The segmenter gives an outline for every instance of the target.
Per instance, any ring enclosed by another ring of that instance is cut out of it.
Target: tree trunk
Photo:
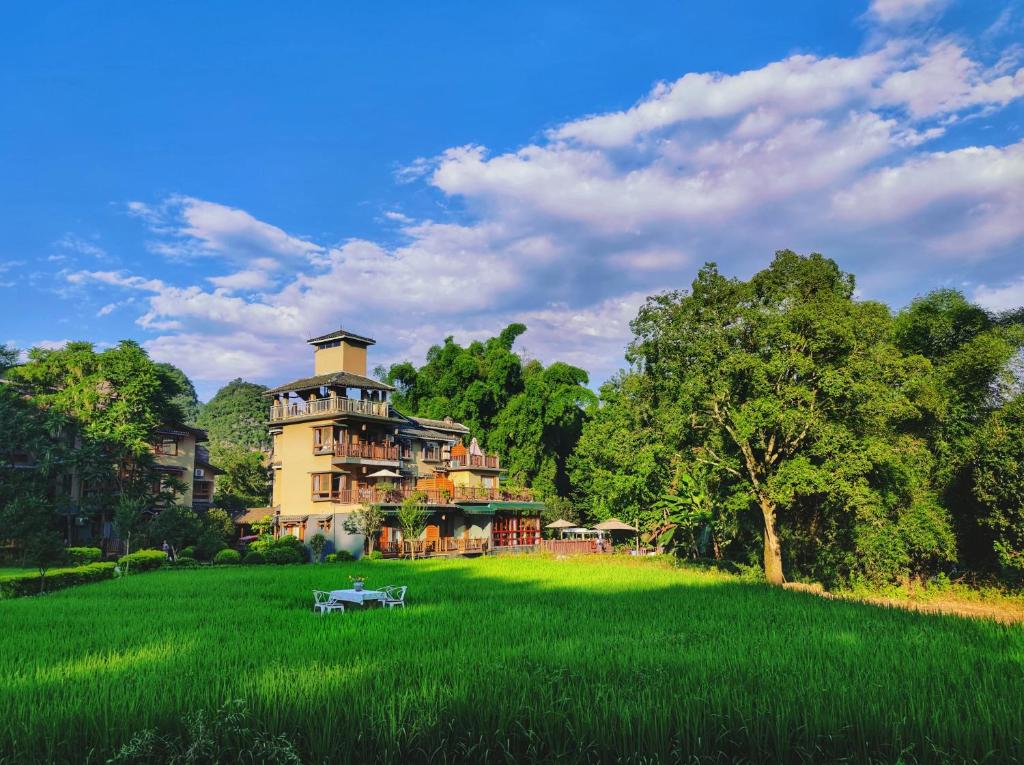
[[[759,502],[764,520],[764,565],[766,580],[771,584],[780,585],[785,582],[783,573],[780,543],[776,531],[776,518],[774,504],[769,500],[763,499]]]

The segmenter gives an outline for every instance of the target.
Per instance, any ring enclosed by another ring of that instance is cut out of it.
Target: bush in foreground
[[[349,551],[345,550],[340,551],[327,555],[325,561],[329,563],[354,562],[355,558]]]
[[[144,549],[121,557],[118,561],[118,565],[120,566],[123,573],[141,572],[154,570],[167,563],[167,556],[160,550]]]
[[[113,578],[115,565],[111,562],[97,562],[71,568],[55,569],[46,572],[42,582],[42,592],[50,592],[74,586]],[[13,576],[0,580],[0,598],[12,598],[40,594],[40,577],[36,572]]]
[[[215,564],[228,565],[232,565],[241,563],[241,555],[238,551],[228,548],[219,551],[214,557],[213,561]]]
[[[249,550],[244,557],[242,562],[246,565],[261,565],[266,563],[266,560],[262,552],[258,550]]]
[[[101,549],[93,547],[71,547],[66,550],[69,563],[74,566],[84,565],[101,561],[102,557],[102,553]]]

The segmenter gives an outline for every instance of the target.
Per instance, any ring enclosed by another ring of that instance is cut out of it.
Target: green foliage
[[[67,558],[72,565],[83,565],[101,561],[102,557],[102,550],[94,547],[71,547],[66,550]]]
[[[202,529],[202,525],[198,515],[190,507],[180,506],[171,506],[162,509],[150,522],[148,530],[149,539],[155,544],[161,545],[165,540],[174,552],[187,545],[195,545],[199,539]]]
[[[194,558],[186,556],[179,556],[170,563],[171,567],[176,569],[183,568],[198,568],[201,564]]]
[[[161,567],[168,562],[167,555],[160,550],[144,549],[122,556],[117,562],[123,574],[138,573],[154,570]]]
[[[413,543],[424,533],[430,513],[427,507],[418,503],[413,497],[406,497],[398,508],[397,519],[402,533],[403,543]],[[415,558],[415,545],[410,544],[409,550],[413,558]]]
[[[347,516],[343,522],[343,529],[350,534],[359,534],[365,536],[369,552],[374,551],[374,544],[384,522],[384,516],[383,509],[378,505],[362,505]]]
[[[155,367],[163,388],[170,396],[170,404],[175,407],[180,416],[174,421],[193,427],[195,426],[201,407],[193,383],[181,369],[169,363],[155,363]]]
[[[41,592],[44,583],[43,578],[47,570],[64,559],[65,551],[60,535],[55,531],[44,528],[39,528],[26,536],[22,541],[23,558],[26,563],[36,568],[39,572],[39,584]]]
[[[198,555],[196,545],[188,545],[178,550],[178,555],[182,557],[197,558]]]
[[[214,504],[231,512],[241,512],[248,508],[266,506],[270,499],[270,484],[266,458],[263,452],[243,446],[220,442],[211,447],[211,461],[224,472],[216,478]]]
[[[383,553],[379,550],[371,550],[367,556],[369,560],[379,560],[383,558]]]
[[[250,383],[236,378],[218,391],[203,407],[197,419],[197,426],[207,431],[210,440],[212,461],[219,466],[220,449],[227,446],[243,447],[248,450],[267,451],[270,445],[267,427],[269,419],[269,402],[263,394],[267,390],[266,386]]]
[[[202,709],[185,715],[183,733],[159,734],[156,729],[146,728],[136,733],[107,761],[109,765],[147,765],[154,762],[191,764],[223,762],[242,762],[272,765],[303,765],[294,746],[284,735],[273,735],[264,730],[261,723],[253,719],[243,701],[229,702],[211,714]]]
[[[226,565],[232,565],[241,563],[242,557],[238,551],[233,549],[222,549],[214,557],[213,561],[215,564]]]
[[[248,565],[258,565],[265,564],[266,560],[264,554],[259,550],[252,550],[250,549],[243,558],[242,563]]]
[[[327,539],[321,532],[317,532],[309,539],[309,546],[311,553],[313,562],[318,563],[322,561],[324,550],[327,544]]]
[[[973,469],[974,494],[982,510],[980,522],[990,532],[992,548],[999,565],[1013,572],[1018,578],[1024,575],[1024,397],[1020,395],[992,416],[981,431]]]
[[[257,552],[261,554],[264,562],[272,564],[280,564],[303,563],[308,560],[308,551],[304,544],[297,538],[291,535],[285,535],[278,538],[266,538],[255,541],[249,546],[250,554]],[[250,562],[247,555],[245,562]]]
[[[602,389],[602,406],[586,427],[573,462],[573,477],[594,516],[623,515],[671,541],[678,533],[691,554],[700,554],[707,541],[746,561],[760,541],[768,580],[783,581],[783,562],[795,574],[816,576],[827,581],[865,577],[878,580],[906,577],[956,558],[950,520],[931,483],[934,461],[920,432],[937,405],[928,359],[901,351],[894,343],[894,320],[885,305],[853,299],[854,278],[820,255],[804,257],[783,250],[770,266],[747,281],[724,278],[713,264],[703,267],[689,292],[670,292],[650,298],[632,325],[636,337],[627,355],[636,369]]]
[[[74,586],[113,578],[115,563],[95,562],[64,569],[53,569],[48,571],[41,577],[36,574],[24,574],[0,578],[0,598],[12,598],[38,594],[42,592],[51,592]]]
[[[546,368],[536,361],[524,364],[511,347],[527,328],[521,324],[511,324],[496,337],[462,347],[450,337],[428,351],[425,365],[418,369],[408,362],[377,370],[380,376],[398,389],[392,400],[400,411],[437,420],[449,416],[466,425],[488,450],[499,452],[512,480],[533,486],[542,497],[570,491],[566,463],[578,439],[587,410],[596,399],[586,386],[589,378],[584,370],[557,362]]]

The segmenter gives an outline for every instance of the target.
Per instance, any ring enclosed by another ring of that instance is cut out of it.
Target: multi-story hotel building
[[[415,543],[418,551],[428,554],[478,553],[499,548],[536,544],[540,537],[540,503],[535,503],[527,492],[511,492],[502,486],[499,456],[484,453],[465,426],[448,418],[436,420],[405,416],[389,403],[393,387],[367,376],[367,349],[376,341],[342,329],[307,341],[314,348],[314,375],[270,389],[270,430],[273,441],[273,511],[277,534],[294,534],[305,541],[319,530],[328,538],[330,549],[362,553],[366,539],[344,531],[344,519],[360,505],[375,504],[383,507],[387,521],[375,546],[386,554],[398,552],[402,541]],[[418,540],[402,540],[395,514],[402,500],[412,495],[430,512],[426,529]]]

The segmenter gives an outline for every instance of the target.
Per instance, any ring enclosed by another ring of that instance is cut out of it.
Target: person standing
[[[171,548],[166,540],[163,541],[162,549],[165,555],[167,556],[168,560],[173,562],[173,552]]]

